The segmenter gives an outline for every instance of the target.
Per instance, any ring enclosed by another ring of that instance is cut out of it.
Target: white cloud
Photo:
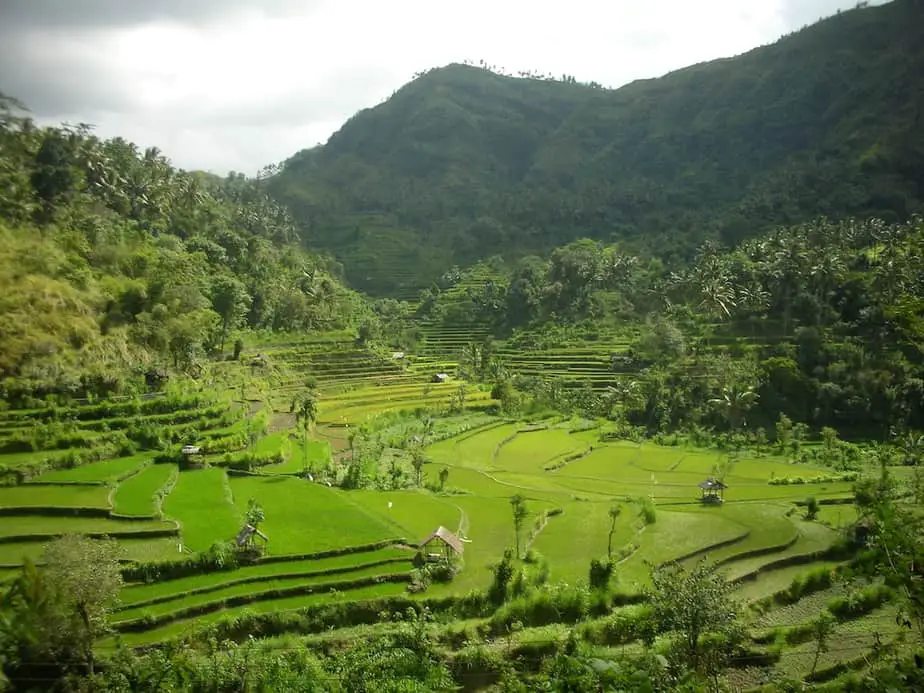
[[[231,3],[148,0],[145,12],[106,13],[116,5],[100,0],[73,0],[85,13],[64,12],[59,0],[13,0],[17,25],[0,51],[0,88],[27,102],[41,121],[93,122],[102,136],[122,135],[144,146],[157,145],[180,166],[224,172],[233,169],[249,172],[326,139],[350,115],[387,97],[419,70],[469,58],[511,70],[530,69],[618,86],[637,78],[655,77],[696,62],[738,54],[852,3],[841,0],[660,0],[573,0],[568,3],[487,0],[447,3],[419,0],[276,0],[268,4],[250,0],[235,0]],[[18,2],[38,2],[33,17]],[[106,18],[91,22],[91,9]]]

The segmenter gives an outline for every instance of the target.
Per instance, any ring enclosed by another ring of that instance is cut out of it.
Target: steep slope
[[[176,170],[156,149],[141,150],[122,139],[100,140],[83,129],[39,128],[19,114],[17,105],[0,94],[0,393],[5,401],[27,405],[35,395],[62,394],[93,398],[156,384],[167,367],[196,374],[205,358],[234,344],[235,330],[243,326],[264,330],[305,330],[345,327],[364,309],[365,302],[338,282],[334,265],[295,246],[295,227],[286,211],[268,198],[258,182],[233,174],[224,179]]]
[[[681,259],[708,236],[732,243],[774,225],[823,214],[834,216],[873,214],[899,220],[921,209],[924,162],[924,123],[920,117],[924,88],[924,13],[916,0],[895,0],[888,5],[847,11],[746,55],[699,65],[610,91],[579,84],[504,77],[473,67],[453,65],[420,76],[379,107],[359,112],[323,147],[296,153],[270,185],[276,197],[290,206],[312,246],[331,250],[343,263],[353,285],[375,293],[403,295],[429,283],[450,267],[499,253],[515,258],[584,236],[628,239],[630,244]]]

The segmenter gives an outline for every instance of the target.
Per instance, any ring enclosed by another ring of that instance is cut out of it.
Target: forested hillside
[[[450,268],[498,253],[511,259],[586,237],[622,241],[634,250],[650,250],[669,261],[690,258],[703,239],[716,238],[731,245],[775,226],[793,224],[820,215],[901,220],[922,209],[924,170],[924,22],[919,1],[895,0],[889,4],[847,11],[743,56],[694,66],[612,91],[578,83],[507,77],[471,66],[453,65],[421,75],[382,105],[357,113],[325,146],[300,152],[287,161],[269,185],[276,198],[288,205],[310,246],[334,252],[354,287],[380,294],[411,296]]]
[[[882,439],[924,426],[924,385],[922,365],[922,317],[924,221],[889,226],[879,220],[838,222],[818,221],[778,230],[750,239],[731,252],[704,243],[687,269],[668,272],[659,261],[646,262],[600,242],[584,239],[556,249],[547,257],[527,257],[510,269],[486,263],[464,271],[425,291],[415,320],[448,325],[485,325],[520,349],[540,351],[582,347],[613,360],[600,369],[596,380],[584,380],[574,368],[559,380],[556,394],[554,361],[539,371],[541,383],[520,378],[520,386],[541,390],[555,408],[570,407],[589,415],[618,415],[652,433],[691,428],[738,428],[746,412],[749,424],[771,430],[783,415],[816,431],[831,426],[846,437]],[[502,381],[506,369],[517,371],[524,358],[498,352],[488,345],[480,356],[481,370]],[[637,334],[627,348],[608,347],[607,334]]]
[[[363,301],[345,289],[326,271],[328,264],[299,250],[289,213],[268,198],[257,183],[234,173],[224,179],[175,169],[155,148],[143,152],[122,139],[100,140],[87,127],[36,128],[13,99],[0,95],[0,371],[4,399],[18,401],[24,396],[58,393],[80,396],[112,394],[168,367],[195,373],[204,354],[230,346],[229,333],[239,327],[298,330],[339,326],[352,320]]]

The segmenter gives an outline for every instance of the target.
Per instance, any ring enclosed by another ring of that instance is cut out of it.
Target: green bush
[[[168,580],[198,574],[234,570],[239,565],[237,552],[233,544],[224,542],[216,542],[208,550],[186,560],[182,561],[150,562],[135,564],[122,569],[123,579],[127,581],[138,581],[150,583],[162,580]]]
[[[832,585],[838,575],[837,570],[826,567],[819,567],[794,578],[787,588],[753,603],[751,609],[758,613],[764,613],[775,605],[784,606],[794,604],[807,595],[826,589]]]
[[[887,585],[877,584],[855,592],[845,597],[838,597],[829,601],[826,606],[828,611],[839,620],[849,620],[866,614],[880,607],[893,596],[893,591]]]
[[[514,599],[500,607],[492,617],[489,623],[491,632],[496,635],[508,632],[513,623],[518,622],[525,627],[533,627],[547,625],[553,623],[576,623],[586,618],[591,611],[592,602],[590,592],[584,587],[565,585],[543,586],[525,596]],[[598,601],[593,603],[595,612],[603,608]]]
[[[640,508],[639,515],[645,525],[650,525],[655,523],[657,518],[657,512],[654,502],[649,498],[643,497],[639,499]]]
[[[805,519],[809,521],[815,521],[820,510],[820,505],[818,501],[814,496],[810,496],[805,503]]]
[[[603,620],[589,623],[582,628],[583,638],[594,644],[612,646],[623,645],[639,640],[648,643],[653,642],[657,631],[654,626],[653,609],[649,604],[621,609]]]
[[[839,474],[830,474],[807,478],[799,477],[774,477],[768,480],[768,485],[790,485],[823,484],[856,481],[860,476],[859,472],[853,471]]]
[[[607,589],[613,575],[614,567],[614,563],[608,560],[602,561],[595,558],[590,561],[589,582],[591,589]]]

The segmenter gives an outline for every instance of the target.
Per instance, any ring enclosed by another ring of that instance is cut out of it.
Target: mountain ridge
[[[773,226],[796,223],[818,216],[879,216],[895,222],[922,210],[924,157],[920,104],[924,90],[924,34],[920,2],[896,0],[889,4],[846,11],[740,56],[702,63],[610,90],[575,83],[508,77],[456,64],[432,70],[402,87],[387,102],[355,114],[324,146],[294,154],[268,183],[271,193],[290,207],[309,245],[335,254],[355,287],[379,295],[412,295],[454,264],[467,264],[498,253],[513,259],[585,237],[624,242],[635,251],[656,252],[670,262],[686,261],[706,238],[733,244]]]

